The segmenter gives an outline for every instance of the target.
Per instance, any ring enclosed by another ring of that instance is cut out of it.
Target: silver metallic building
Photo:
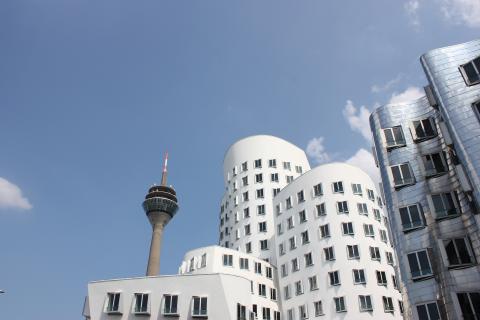
[[[425,88],[425,96],[409,103],[385,105],[375,110],[369,119],[374,139],[376,157],[381,173],[386,204],[389,215],[394,244],[399,261],[405,307],[405,319],[480,319],[480,227],[480,115],[480,39],[463,44],[432,50],[421,57],[421,62],[429,83]]]

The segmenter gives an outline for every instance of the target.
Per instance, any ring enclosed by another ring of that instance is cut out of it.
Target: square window
[[[360,309],[361,312],[372,311],[373,311],[372,301],[371,300],[371,296],[369,295],[359,295]]]
[[[340,214],[348,214],[349,212],[348,205],[347,201],[341,201],[337,202],[337,212]]]
[[[317,216],[322,216],[326,215],[326,208],[325,203],[321,203],[321,204],[316,205],[316,210]]]
[[[345,300],[345,297],[335,297],[334,300],[335,305],[335,309],[337,313],[342,312],[347,312]]]
[[[325,238],[330,237],[329,224],[325,224],[325,225],[320,226],[320,234],[321,238]]]
[[[340,182],[334,182],[333,185],[333,192],[336,193],[343,193],[344,191],[343,186],[343,182],[339,181]]]
[[[355,284],[366,284],[366,281],[364,269],[353,269],[354,283]]]
[[[360,259],[360,257],[358,245],[347,245],[347,249],[348,259]]]
[[[328,272],[329,278],[329,282],[331,286],[336,286],[340,285],[340,278],[339,273],[338,271]]]
[[[289,240],[290,248],[290,250],[292,250],[296,248],[296,244],[295,237],[291,237]]]
[[[342,231],[343,235],[354,235],[353,223],[352,222],[348,222],[346,223],[342,223]]]
[[[305,210],[303,210],[299,212],[299,219],[300,223],[303,223],[307,221],[307,218]]]
[[[421,250],[407,254],[407,256],[410,268],[411,274],[413,280],[420,280],[429,277],[433,276],[433,272],[431,266],[430,261],[427,250]]]
[[[320,183],[318,184],[313,187],[314,195],[315,196],[319,196],[323,195],[323,191],[322,184]]]
[[[269,162],[269,167],[272,168],[276,168],[276,159],[270,159]]]
[[[406,141],[404,136],[403,131],[401,126],[397,126],[390,128],[383,129],[387,149],[402,147],[406,145]]]
[[[361,184],[352,184],[352,190],[353,194],[362,196],[362,189]]]
[[[480,83],[480,57],[478,57],[474,59],[465,64],[460,66],[460,71],[468,87],[469,86],[474,85]]]
[[[400,188],[406,186],[411,185],[415,183],[415,179],[411,170],[409,163],[404,163],[399,165],[395,165],[390,167],[393,179],[394,187],[396,188]]]
[[[420,304],[416,306],[418,317],[419,320],[439,320],[441,319],[440,314],[436,300],[432,302],[424,303],[425,304]]]
[[[166,294],[168,295],[164,295],[163,303],[163,314],[166,315],[178,315],[178,309],[177,311],[178,303],[178,295],[170,295]]]
[[[207,297],[195,297],[194,295],[193,299],[193,303],[192,316],[207,316]]]
[[[120,303],[121,293],[115,292],[113,293],[107,293],[107,301],[106,310],[104,310],[108,313],[115,313],[120,314],[121,312],[120,307]]]
[[[402,222],[403,232],[407,232],[424,226],[424,218],[423,213],[421,209],[420,204],[411,205],[399,208],[400,216]]]

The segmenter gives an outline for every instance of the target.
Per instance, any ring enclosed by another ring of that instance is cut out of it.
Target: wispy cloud
[[[379,170],[376,166],[374,158],[372,153],[361,147],[353,156],[346,160],[346,163],[353,165],[360,168],[368,174],[377,185],[381,180]]]
[[[442,0],[441,10],[445,19],[455,24],[464,24],[468,26],[473,28],[480,27],[480,0]]]
[[[351,100],[347,100],[346,104],[342,112],[345,118],[349,124],[351,129],[360,133],[367,141],[371,141],[371,134],[369,122],[370,111],[367,107],[363,106],[359,108],[355,107],[355,106]]]
[[[420,1],[418,0],[409,0],[405,2],[404,7],[406,13],[409,19],[410,24],[415,28],[419,28],[420,26],[420,16],[419,18]]]
[[[411,86],[404,91],[400,93],[394,92],[391,97],[388,103],[392,104],[408,102],[419,98],[425,95],[424,90],[420,88]]]
[[[386,83],[382,85],[376,84],[374,84],[371,88],[371,92],[373,93],[377,93],[391,90],[391,89],[401,81],[404,76],[403,73],[400,73],[394,78],[390,80]]]
[[[18,209],[23,209],[27,210],[32,208],[32,206],[27,198],[24,197],[20,188],[16,185],[3,178],[0,177],[0,209],[5,209],[9,208]]]
[[[320,164],[325,163],[331,161],[331,157],[329,153],[327,152],[325,147],[324,144],[324,137],[317,137],[319,138],[314,138],[309,141],[307,145],[306,151],[307,155],[315,161],[315,163]]]

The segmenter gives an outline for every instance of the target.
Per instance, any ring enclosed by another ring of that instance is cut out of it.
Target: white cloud
[[[363,148],[361,148],[351,157],[345,162],[355,166],[365,171],[372,179],[376,184],[377,187],[380,180],[381,182],[379,170],[376,166],[373,155],[368,151]]]
[[[0,209],[3,208],[26,209],[31,209],[32,207],[28,199],[23,196],[20,188],[16,185],[3,178],[0,177]]]
[[[370,112],[368,108],[362,105],[359,109],[356,108],[351,100],[347,100],[345,107],[343,110],[343,114],[345,118],[349,124],[351,129],[358,132],[362,134],[362,135],[367,141],[371,141],[371,133],[370,129],[369,120]]]
[[[411,101],[419,98],[425,95],[424,90],[420,88],[416,87],[408,87],[404,92],[398,93],[394,92],[391,97],[391,98],[388,103],[391,104],[402,103]]]
[[[314,138],[309,141],[307,145],[306,152],[309,157],[310,157],[318,164],[329,162],[331,159],[330,155],[326,152],[325,147],[323,144],[324,142],[324,137],[317,137],[319,138]]]
[[[377,93],[390,90],[391,88],[400,82],[404,75],[401,73],[397,75],[397,76],[386,83],[382,85],[378,85],[376,84],[371,87],[371,92],[373,93]]]
[[[413,27],[418,28],[420,25],[420,20],[418,10],[419,12],[420,5],[420,1],[418,0],[409,0],[404,4],[404,8],[409,18],[410,23]]]
[[[473,28],[480,27],[480,0],[442,0],[441,10],[443,14],[445,19],[453,23],[458,24],[464,24],[468,26]]]

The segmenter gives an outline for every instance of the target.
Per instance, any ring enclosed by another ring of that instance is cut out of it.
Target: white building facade
[[[349,165],[337,163],[324,165],[311,169],[304,151],[290,143],[276,137],[261,135],[239,140],[228,149],[224,160],[225,194],[222,200],[220,214],[219,245],[196,249],[187,253],[180,265],[178,275],[135,278],[93,282],[89,283],[84,312],[86,319],[170,319],[174,317],[181,319],[205,318],[219,320],[236,320],[371,319],[402,319],[401,295],[397,289],[394,264],[396,260],[390,243],[380,197],[372,180],[361,170]]]

